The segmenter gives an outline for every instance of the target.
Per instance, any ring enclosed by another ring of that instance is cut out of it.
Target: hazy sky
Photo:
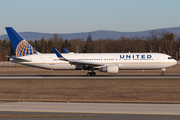
[[[12,27],[19,32],[30,31],[36,32],[51,33],[70,33],[85,32],[89,32],[97,30],[109,30],[126,32],[130,32],[148,30],[161,28],[174,27],[180,27],[180,0],[0,0],[0,35],[7,33],[3,27]]]

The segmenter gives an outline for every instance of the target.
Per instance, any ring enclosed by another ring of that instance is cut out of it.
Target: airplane
[[[112,74],[117,74],[119,70],[149,70],[162,69],[162,71],[161,75],[163,76],[166,69],[167,68],[171,67],[177,64],[177,61],[170,56],[166,54],[160,53],[76,53],[70,52],[64,48],[65,53],[61,53],[55,48],[53,48],[53,49],[55,53],[40,53],[33,48],[26,40],[11,27],[5,27],[6,30],[16,55],[17,56],[11,56],[10,61],[12,62],[30,66],[48,69],[53,70],[88,70],[87,76],[95,76],[96,74],[93,70],[98,70],[102,72],[106,72]]]

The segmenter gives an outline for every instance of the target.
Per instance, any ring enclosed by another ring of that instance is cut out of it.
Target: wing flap
[[[79,61],[69,60],[69,63],[75,65],[79,66],[86,65],[92,67],[105,66],[105,64],[98,63],[92,62]]]

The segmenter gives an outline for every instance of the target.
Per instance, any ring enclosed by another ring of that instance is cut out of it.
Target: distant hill
[[[111,31],[103,30],[100,30],[96,31],[90,32],[93,40],[96,40],[102,38],[104,39],[109,38],[117,39],[121,37],[121,36],[128,37],[133,37],[138,36],[140,37],[145,36],[149,36],[149,32],[152,31],[152,30],[143,31],[137,32],[125,32]],[[53,36],[53,34],[47,33],[30,32],[20,32],[21,36],[27,40],[40,40],[43,36],[46,39],[54,37]],[[88,35],[89,32],[84,32],[80,33],[76,33],[66,34],[62,34],[58,33],[64,38],[62,39],[66,39],[70,40],[71,39],[82,38],[86,39]],[[155,29],[154,30],[157,31],[168,31],[173,33],[179,36],[180,36],[180,27],[174,27],[172,28]],[[5,35],[1,35],[0,38],[2,40],[3,40],[9,37],[7,35],[6,33]]]

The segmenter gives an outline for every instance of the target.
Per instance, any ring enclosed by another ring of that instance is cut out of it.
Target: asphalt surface
[[[101,114],[81,113],[63,113],[41,112],[5,112],[7,111],[3,112],[0,111],[0,114],[5,114],[22,115],[51,115],[68,116],[90,116],[88,117],[74,117],[58,118],[0,118],[0,120],[32,120],[179,120],[180,118],[180,116],[176,115],[151,115],[135,114]]]
[[[15,102],[13,103],[0,103],[0,111],[12,111],[35,112],[52,112],[71,113],[86,113],[111,114],[140,114],[159,115],[180,115],[180,104],[138,104],[118,103],[71,103],[51,102]]]
[[[121,119],[122,120],[157,120],[180,120],[180,104],[130,104],[108,103],[64,103],[38,102],[20,102],[16,103],[0,103],[0,114],[14,114],[23,115],[21,114],[28,115],[58,115],[71,116],[75,115],[87,116],[91,116],[89,117],[82,117],[54,118],[0,118],[0,119],[5,120],[3,119],[10,120],[60,120],[58,119],[65,120],[100,120],[111,120],[109,119],[117,120]],[[30,76],[26,75],[22,76],[18,76],[12,75],[14,76],[0,76],[1,81],[2,80],[21,79],[180,79],[180,75],[167,75],[163,76],[157,75],[129,75],[131,76],[123,75],[100,75],[88,77],[84,75],[49,75],[42,75]],[[96,117],[91,117],[94,116]]]
[[[122,120],[145,120],[143,119],[150,120],[179,120],[180,118],[180,104],[141,104],[109,103],[74,103],[44,102],[15,102],[13,103],[0,103],[0,114],[8,114],[29,115],[58,115],[63,116],[61,115],[68,116],[90,116],[88,117],[79,117],[57,118],[5,118],[7,120],[39,120],[43,119],[48,120],[58,120],[56,119],[69,120],[98,120],[102,119],[103,120],[111,120],[109,119],[117,120],[121,119]],[[0,119],[4,119],[4,118],[0,118]]]
[[[180,79],[180,75],[167,75],[163,76],[159,75],[100,75],[94,76],[78,75],[1,75],[0,78],[0,80],[4,80],[21,79]]]

